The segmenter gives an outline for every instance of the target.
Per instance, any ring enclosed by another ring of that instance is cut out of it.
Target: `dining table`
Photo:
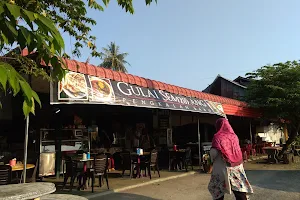
[[[268,163],[275,163],[277,164],[279,159],[278,156],[280,152],[282,149],[282,147],[277,146],[274,146],[270,147],[263,147],[263,150],[267,153],[268,157]]]
[[[149,160],[149,156],[151,155],[151,152],[143,152],[143,154],[139,154],[136,152],[131,152],[131,156],[136,156],[138,165],[136,167],[137,172],[136,176],[137,178],[141,178],[142,174],[141,176],[141,171],[140,166],[143,161],[145,161]],[[147,177],[146,172],[144,176]]]
[[[184,156],[186,152],[186,149],[180,149],[176,150],[172,149],[169,149],[169,171],[170,171],[175,168],[178,170],[180,169],[180,163],[178,162],[179,158]]]
[[[78,159],[77,162],[83,163],[83,174],[86,174],[87,172],[87,163],[89,163],[93,161],[95,159]],[[79,186],[79,188],[83,189],[87,189],[88,187],[87,179],[86,176],[83,176],[83,180],[82,185]]]
[[[12,166],[12,171],[20,171],[24,170],[24,165],[22,164],[17,164],[14,166]],[[26,170],[34,168],[36,166],[33,164],[26,164]]]
[[[23,164],[18,164],[20,163],[17,164],[13,166],[11,166],[12,172],[15,172],[16,178],[19,179],[17,180],[21,182],[23,177],[22,178],[23,174],[24,166]],[[33,164],[26,164],[26,170],[35,168],[35,165]],[[19,172],[22,171],[21,176],[20,180],[19,178]],[[7,165],[9,165],[8,163]]]
[[[51,183],[41,182],[37,182],[35,183],[14,184],[4,185],[0,186],[0,200],[39,200],[42,196],[50,194],[56,191],[56,189],[55,184]]]

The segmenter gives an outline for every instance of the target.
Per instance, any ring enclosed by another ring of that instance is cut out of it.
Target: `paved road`
[[[210,176],[205,174],[196,174],[190,176],[160,183],[129,190],[123,193],[116,193],[101,197],[95,198],[92,200],[131,200],[135,199],[144,200],[153,200],[157,199],[172,200],[200,200],[211,200],[210,194],[207,190],[207,186]],[[281,200],[300,200],[300,171],[292,171],[264,170],[262,171],[256,170],[254,171],[247,171],[248,178],[253,186],[255,194],[250,198],[253,200],[274,200],[272,199]],[[235,199],[231,196],[227,196],[226,199]]]

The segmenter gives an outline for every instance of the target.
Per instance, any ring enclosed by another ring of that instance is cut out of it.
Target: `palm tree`
[[[127,73],[126,64],[130,66],[130,65],[125,59],[128,54],[129,53],[120,53],[119,50],[119,46],[116,45],[115,42],[111,42],[106,48],[102,48],[101,57],[101,58],[103,61],[99,66],[116,71]]]

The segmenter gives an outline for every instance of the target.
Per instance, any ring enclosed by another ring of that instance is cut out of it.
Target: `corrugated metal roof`
[[[262,113],[260,112],[256,109],[251,108],[247,107],[243,107],[232,105],[226,104],[222,104],[224,111],[226,115],[231,115],[236,116],[247,117],[258,118],[262,116]]]
[[[65,62],[69,70],[72,71],[86,74],[99,77],[101,78],[105,78],[117,81],[122,81],[130,84],[134,84],[143,87],[158,89],[166,91],[172,93],[178,94],[189,97],[193,97],[216,102],[220,103],[223,105],[225,113],[228,115],[232,115],[250,117],[259,117],[260,113],[255,109],[249,108],[245,102],[240,101],[207,93],[184,88],[161,82],[149,79],[144,78],[129,74],[115,71],[108,69],[100,67],[87,63],[80,62],[75,60],[64,59]],[[23,50],[22,55],[24,56],[28,55],[28,50]]]
[[[238,83],[238,82],[233,81],[224,77],[220,75],[217,75],[217,76],[214,80],[208,87],[203,90],[203,92],[208,92],[212,89],[211,88],[215,83],[218,79],[222,79],[235,85],[244,89],[248,88],[247,87]]]
[[[149,79],[147,79],[137,76],[120,72],[115,71],[108,69],[97,67],[93,65],[81,62],[74,60],[69,60],[65,59],[67,65],[69,70],[76,72],[82,73],[95,76],[102,78],[106,78],[117,81],[121,81],[137,85],[143,87],[158,89],[166,91],[172,93],[179,94],[185,96],[194,97],[226,104],[234,105],[239,106],[248,106],[245,102],[240,101],[215,95],[197,91],[172,85],[165,83]]]

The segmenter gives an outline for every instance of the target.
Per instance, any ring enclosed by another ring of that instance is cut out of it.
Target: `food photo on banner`
[[[90,100],[92,101],[101,102],[114,102],[115,100],[114,92],[113,90],[109,79],[100,79],[102,78],[92,76],[88,76],[89,78],[90,83],[91,87],[91,96]]]
[[[78,103],[107,104],[138,107],[157,108],[173,110],[177,110],[215,114],[225,116],[223,109],[222,104],[205,100],[192,97],[187,97],[180,95],[167,92],[166,91],[142,87],[119,81],[115,81],[108,79],[72,72],[68,72],[63,80],[59,83],[55,82],[51,84],[51,91],[50,100],[51,104],[62,104],[69,103],[67,104]]]
[[[83,74],[76,73],[72,72],[68,72],[62,81],[58,83],[58,100],[88,100],[88,88],[85,75]]]

